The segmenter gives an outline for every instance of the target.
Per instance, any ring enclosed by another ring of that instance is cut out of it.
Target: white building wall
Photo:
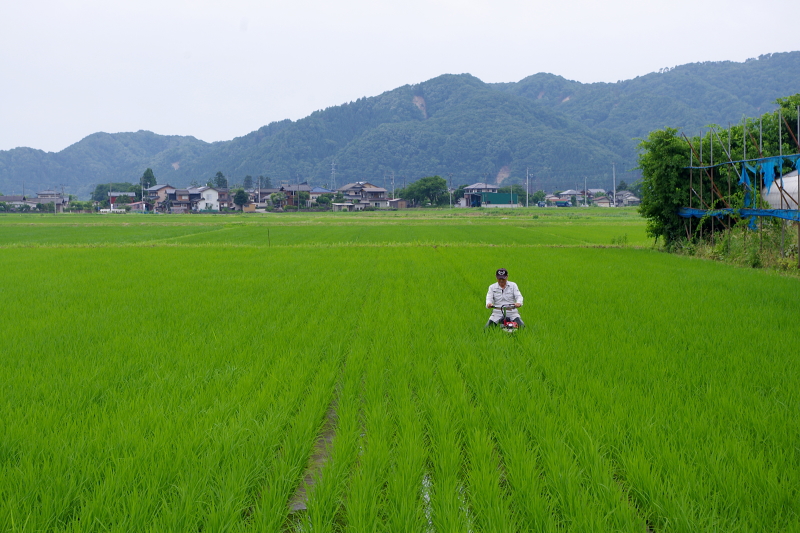
[[[206,190],[201,193],[202,198],[197,204],[197,210],[205,210],[209,209],[217,211],[220,209],[219,202],[219,196],[218,191],[214,190]]]

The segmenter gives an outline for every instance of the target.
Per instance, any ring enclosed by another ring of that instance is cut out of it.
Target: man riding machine
[[[497,282],[489,286],[486,298],[486,307],[493,310],[491,315],[485,327],[490,327],[499,325],[506,331],[512,332],[525,325],[517,309],[523,305],[523,297],[518,288],[516,283],[508,281],[508,273],[506,269],[501,268],[496,271],[496,278]]]

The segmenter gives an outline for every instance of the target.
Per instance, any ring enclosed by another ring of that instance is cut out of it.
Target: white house
[[[464,193],[480,193],[484,192],[491,193],[497,193],[499,189],[499,186],[490,184],[479,182],[470,185],[464,188]]]
[[[212,187],[205,186],[194,189],[190,189],[190,193],[199,193],[200,197],[197,201],[195,208],[198,211],[220,211],[219,196],[219,191]]]
[[[356,210],[362,210],[366,207],[377,208],[390,208],[389,198],[386,197],[387,189],[375,186],[368,182],[356,182],[345,185],[337,190],[344,196],[345,200],[354,204]]]

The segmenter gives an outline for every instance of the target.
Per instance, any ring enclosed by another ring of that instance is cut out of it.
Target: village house
[[[220,210],[229,209],[233,209],[234,205],[228,188],[215,188],[216,192],[217,191],[219,207]]]
[[[200,195],[193,208],[197,211],[219,211],[220,207],[219,202],[219,193],[216,188],[208,186],[201,187],[188,189],[190,193],[197,193]]]
[[[519,195],[515,193],[499,193],[499,186],[478,182],[464,188],[464,197],[458,200],[457,207],[520,207],[519,200]]]
[[[54,203],[55,212],[59,213],[63,212],[68,203],[68,200],[63,194],[53,190],[46,190],[37,193],[37,197],[35,200],[36,204],[40,204],[45,205],[50,203]]]
[[[606,196],[602,196],[594,198],[593,203],[595,205],[599,207],[612,207],[612,203],[610,198]]]
[[[23,206],[28,206],[24,208],[33,210],[41,205],[42,207],[52,203],[56,213],[62,213],[68,204],[68,199],[61,194],[53,190],[46,190],[37,193],[36,197],[31,197],[24,195],[12,195],[0,196],[0,202],[4,202],[16,210],[23,209]]]
[[[155,205],[157,205],[166,200],[169,193],[174,192],[175,188],[168,184],[164,184],[162,185],[155,185],[145,189],[147,199]]]
[[[309,197],[312,189],[307,182],[293,185],[283,186],[278,190],[286,195],[286,200],[285,205],[296,206],[300,205],[300,193],[303,192],[309,193]]]
[[[248,191],[250,202],[254,204],[257,209],[264,209],[271,201],[270,196],[275,193],[280,192],[280,188],[255,188]]]
[[[175,189],[173,192],[169,193],[166,203],[168,204],[170,213],[187,213],[195,209],[197,203],[202,197],[197,189]]]
[[[497,193],[499,190],[499,186],[480,182],[468,186],[464,188],[465,194],[474,193]]]
[[[561,200],[567,200],[571,201],[573,196],[575,196],[577,202],[582,203],[584,198],[584,194],[580,191],[569,189],[567,190],[562,192],[558,195]]]
[[[637,206],[641,204],[641,200],[629,191],[625,190],[626,191],[618,191],[616,194],[616,206]]]
[[[366,207],[370,207],[378,209],[390,208],[390,199],[386,197],[387,189],[376,186],[368,182],[353,182],[336,190],[341,193],[346,201],[354,206],[353,210],[362,210]]]
[[[33,207],[28,203],[27,198],[23,195],[2,195],[0,198],[0,202],[6,203],[12,208],[16,210],[20,209],[23,205],[27,205],[31,209],[35,208],[35,203]]]
[[[136,199],[136,193],[132,192],[113,191],[109,191],[107,194],[109,199],[110,209],[115,209],[115,204],[117,204],[119,198],[126,198],[132,201]]]
[[[128,209],[133,212],[143,213],[147,212],[148,208],[148,201],[138,201],[127,204]]]

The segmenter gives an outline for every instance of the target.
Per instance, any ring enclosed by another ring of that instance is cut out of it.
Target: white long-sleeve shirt
[[[486,305],[492,304],[498,308],[504,305],[507,306],[512,306],[518,302],[521,306],[523,302],[523,298],[515,282],[507,281],[505,288],[501,288],[498,282],[489,286],[486,298]]]

